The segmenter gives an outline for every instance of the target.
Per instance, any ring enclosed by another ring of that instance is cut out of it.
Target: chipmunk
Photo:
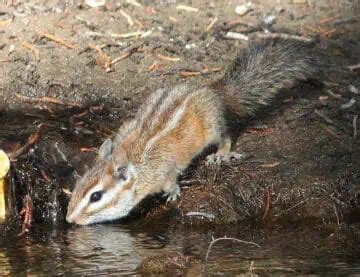
[[[155,193],[164,192],[172,202],[181,194],[177,178],[204,149],[211,145],[218,145],[218,153],[208,156],[208,163],[220,163],[230,156],[238,158],[239,154],[231,152],[232,141],[229,121],[254,115],[259,108],[269,105],[282,89],[290,87],[297,82],[316,77],[318,73],[318,59],[309,53],[305,43],[279,39],[256,42],[238,55],[220,80],[215,85],[201,86],[181,84],[169,89],[159,89],[151,95],[140,109],[135,117],[121,126],[114,140],[108,139],[101,145],[95,165],[77,182],[68,206],[66,221],[83,225],[123,218],[144,198]]]

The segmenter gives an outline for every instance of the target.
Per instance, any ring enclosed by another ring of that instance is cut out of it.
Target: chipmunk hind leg
[[[235,141],[228,135],[225,135],[220,141],[217,152],[208,156],[207,155],[206,164],[208,166],[215,165],[219,165],[222,163],[230,163],[231,161],[238,160],[243,160],[247,158],[246,154],[239,153],[232,151],[233,147],[236,142],[236,138]]]

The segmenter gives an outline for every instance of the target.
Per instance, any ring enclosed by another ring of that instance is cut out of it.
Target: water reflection
[[[200,230],[178,225],[172,226],[155,224],[151,226],[131,225],[99,225],[80,227],[74,226],[55,229],[40,225],[34,226],[31,233],[21,238],[10,235],[0,242],[0,271],[2,275],[24,275],[77,274],[85,275],[112,274],[121,275],[138,274],[137,268],[144,259],[150,256],[165,254],[175,251],[194,257],[200,263],[192,263],[188,270],[188,274],[202,275],[215,274],[230,274],[249,273],[250,268],[254,273],[315,273],[324,274],[336,272],[340,274],[344,274],[360,272],[360,264],[354,260],[358,252],[352,243],[348,243],[353,238],[330,236],[327,231],[323,232],[310,228],[278,230],[265,230],[245,225],[227,228]],[[261,244],[262,248],[255,248],[229,241],[218,243],[212,248],[208,262],[203,261],[212,236],[216,238],[226,236],[239,238]]]

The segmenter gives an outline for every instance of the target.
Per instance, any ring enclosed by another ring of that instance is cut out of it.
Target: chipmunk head
[[[78,224],[83,225],[117,219],[126,216],[138,201],[135,198],[135,184],[137,180],[137,176],[135,166],[129,162],[125,151],[121,146],[117,146],[113,149],[112,141],[108,139],[100,147],[96,164],[78,181],[73,192],[68,208],[66,219],[69,223],[74,222]]]

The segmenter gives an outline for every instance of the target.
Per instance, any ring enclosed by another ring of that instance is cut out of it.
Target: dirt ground
[[[359,136],[357,132],[360,95],[359,71],[350,68],[360,62],[360,4],[356,1],[253,1],[252,10],[242,16],[235,14],[235,7],[246,1],[182,1],[170,0],[148,1],[107,1],[105,6],[92,8],[81,1],[8,1],[0,6],[0,147],[10,152],[24,143],[29,135],[34,133],[39,123],[47,123],[48,129],[30,154],[25,155],[13,164],[14,182],[24,185],[16,190],[18,208],[25,204],[20,196],[29,194],[34,198],[36,218],[53,222],[62,222],[67,201],[66,190],[71,190],[75,180],[74,167],[79,174],[84,171],[94,155],[83,150],[98,146],[104,138],[112,134],[125,118],[131,117],[147,95],[158,88],[170,86],[180,82],[193,82],[206,84],[220,78],[226,66],[242,48],[266,32],[294,35],[316,41],[316,49],[329,57],[324,61],[327,78],[321,86],[306,84],[296,89],[265,115],[261,115],[244,126],[236,150],[249,155],[247,160],[215,168],[207,168],[201,158],[181,179],[182,196],[175,204],[158,203],[146,215],[146,219],[169,215],[177,221],[194,224],[207,222],[220,223],[232,223],[247,219],[259,221],[286,222],[313,219],[321,223],[353,223],[359,221],[360,165]],[[248,35],[249,41],[226,38],[228,30]],[[187,5],[195,9],[178,9],[178,5]],[[44,153],[50,153],[53,159],[42,159]],[[65,153],[61,166],[57,157]],[[86,113],[77,123],[78,115]]]

